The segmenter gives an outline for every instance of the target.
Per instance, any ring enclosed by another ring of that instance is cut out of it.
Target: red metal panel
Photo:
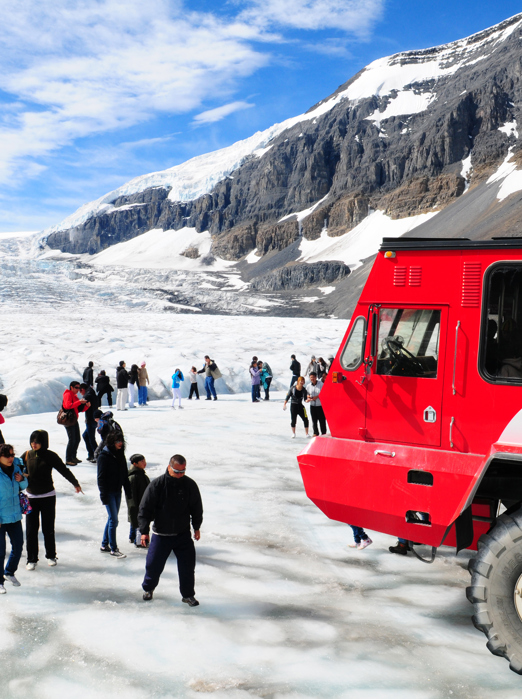
[[[413,265],[409,269],[409,285],[412,287],[420,287],[422,280],[422,267]]]
[[[321,437],[316,437],[298,457],[299,464],[307,495],[329,518],[434,546],[439,546],[448,528],[459,515],[482,469],[485,457],[474,454],[456,454],[446,451],[408,446]],[[434,475],[434,483],[432,487],[407,482],[410,469],[427,470]],[[408,510],[429,512],[432,526],[406,522],[406,514]],[[375,453],[379,451],[394,453],[394,456]]]
[[[406,285],[407,273],[407,267],[403,266],[396,265],[394,268],[394,277],[393,282],[394,286],[401,286],[401,287]]]

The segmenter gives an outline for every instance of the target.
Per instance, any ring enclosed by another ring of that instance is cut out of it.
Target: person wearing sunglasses
[[[23,462],[15,456],[13,445],[4,444],[0,446],[0,583],[0,594],[5,594],[6,590],[4,584],[6,579],[18,588],[20,584],[15,576],[21,556],[23,547],[22,512],[20,501],[20,491],[27,487],[28,482],[23,475]],[[6,549],[6,534],[9,538],[11,543],[11,551],[6,565],[5,563]]]
[[[194,539],[200,541],[200,529],[203,518],[203,507],[199,489],[195,481],[186,476],[186,460],[180,453],[171,457],[165,473],[151,482],[144,494],[140,504],[138,520],[142,546],[148,546],[150,523],[154,520],[152,535],[146,561],[145,577],[142,584],[144,600],[151,600],[171,551],[176,554],[179,582],[182,601],[192,607],[198,606],[199,602],[195,598],[195,569],[196,557],[194,544],[191,532],[191,523],[194,530]]]

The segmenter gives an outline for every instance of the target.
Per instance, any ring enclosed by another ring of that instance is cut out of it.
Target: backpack
[[[110,432],[115,431],[120,431],[123,435],[123,431],[120,425],[114,420],[112,411],[107,411],[100,418],[96,429],[98,433],[99,433],[103,440],[105,440]]]

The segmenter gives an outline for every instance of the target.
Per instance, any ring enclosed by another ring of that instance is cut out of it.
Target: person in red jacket
[[[74,424],[65,427],[68,437],[68,442],[66,450],[66,465],[73,466],[81,462],[77,457],[77,450],[81,440],[78,422],[78,413],[87,410],[91,404],[84,399],[79,399],[77,395],[80,389],[80,383],[77,381],[72,381],[69,388],[64,391],[62,402],[64,410],[73,410],[76,417]]]

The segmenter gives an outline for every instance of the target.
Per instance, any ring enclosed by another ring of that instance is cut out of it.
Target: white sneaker
[[[54,559],[48,559],[48,565],[53,567],[57,565],[57,558],[52,558]]]
[[[2,584],[0,584],[0,594],[6,594],[6,590],[4,585]]]
[[[296,438],[296,434],[294,433],[291,438],[294,439]]]
[[[119,559],[123,559],[127,557],[126,555],[121,552],[117,549],[113,550],[111,550],[110,555],[114,557]]]
[[[21,585],[20,583],[14,575],[12,575],[4,573],[4,575],[5,579],[10,581],[15,587],[20,587]]]
[[[183,406],[180,405],[178,408],[179,409],[184,409]]]
[[[30,571],[35,570],[36,566],[36,563],[32,562],[28,562],[26,565],[26,569]]]
[[[312,437],[312,435],[308,434],[306,434],[306,437],[307,439]]]
[[[363,540],[357,545],[357,549],[360,550],[364,549],[373,543],[373,541],[369,538]]]

